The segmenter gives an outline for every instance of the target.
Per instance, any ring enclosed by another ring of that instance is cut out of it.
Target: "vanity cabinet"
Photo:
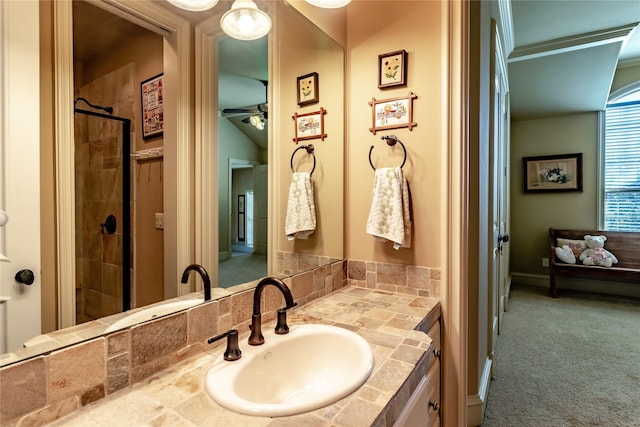
[[[441,386],[441,368],[440,364],[441,344],[440,319],[438,318],[431,326],[427,333],[433,340],[430,349],[431,354],[427,354],[431,361],[428,366],[424,375],[421,379],[395,423],[393,427],[423,427],[440,426]]]

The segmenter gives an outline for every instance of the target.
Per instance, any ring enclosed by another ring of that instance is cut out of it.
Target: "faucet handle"
[[[275,329],[275,333],[281,335],[287,334],[289,332],[289,328],[287,324],[286,317],[286,312],[294,306],[282,308],[277,310],[277,323]]]
[[[224,333],[213,337],[208,340],[208,344],[212,344],[214,342],[226,337],[227,339],[227,346],[226,350],[224,354],[224,360],[230,361],[234,361],[240,359],[242,353],[239,347],[238,340],[238,329],[231,329]]]

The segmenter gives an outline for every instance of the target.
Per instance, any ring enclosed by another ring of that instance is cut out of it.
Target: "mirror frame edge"
[[[218,257],[219,243],[217,238],[218,232],[219,213],[217,209],[219,196],[217,171],[218,155],[218,115],[216,111],[218,103],[218,85],[217,38],[220,34],[219,24],[220,14],[217,14],[195,26],[195,91],[196,95],[195,104],[195,153],[196,157],[195,174],[196,197],[195,216],[195,260],[205,268],[210,274],[216,284],[218,279]]]
[[[54,57],[54,90],[56,173],[56,226],[55,234],[57,238],[56,283],[58,300],[57,329],[75,326],[75,202],[73,148],[73,61],[72,2],[53,2],[55,48]],[[176,140],[176,146],[165,144],[166,157],[175,161],[165,173],[168,182],[176,182],[175,188],[164,187],[165,229],[164,241],[165,251],[164,280],[165,291],[170,290],[179,295],[187,294],[192,290],[179,286],[181,269],[192,260],[193,236],[193,224],[189,213],[193,199],[188,172],[190,168],[193,134],[189,123],[192,110],[174,108],[175,123],[167,120],[164,140]],[[121,0],[101,0],[101,6],[114,8],[161,28],[170,34],[163,39],[175,48],[174,56],[168,55],[169,49],[163,49],[163,74],[168,73],[170,80],[180,82],[175,92],[176,105],[191,105],[190,40],[190,23],[185,19],[174,14],[150,1],[128,2]],[[173,283],[173,290],[167,285]],[[165,167],[170,163],[165,160]],[[169,248],[176,248],[172,253]]]

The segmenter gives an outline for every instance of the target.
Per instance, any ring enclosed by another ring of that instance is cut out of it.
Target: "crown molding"
[[[617,27],[565,37],[528,45],[516,48],[508,60],[509,63],[539,58],[593,47],[623,41],[637,25],[639,23],[633,23]]]

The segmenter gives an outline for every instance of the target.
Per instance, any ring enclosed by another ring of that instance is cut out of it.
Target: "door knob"
[[[507,234],[503,235],[499,235],[498,237],[498,241],[501,242],[505,242],[505,243],[509,241],[509,235]]]
[[[31,270],[27,269],[23,269],[23,270],[18,271],[15,276],[16,281],[25,285],[32,285],[34,282],[35,278],[34,274]]]

